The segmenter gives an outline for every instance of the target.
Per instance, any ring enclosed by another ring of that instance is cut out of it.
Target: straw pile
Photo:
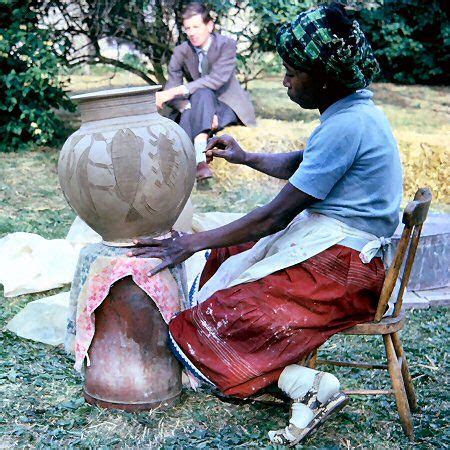
[[[411,198],[419,187],[430,187],[433,193],[433,203],[450,204],[450,167],[449,163],[450,159],[450,151],[448,143],[450,139],[449,135],[423,134],[406,131],[399,131],[395,133],[401,153],[404,172],[404,198],[407,199]]]
[[[449,135],[417,133],[401,129],[394,132],[398,142],[403,164],[404,176],[404,196],[405,200],[412,198],[417,188],[427,186],[432,189],[434,197],[434,203],[450,204],[450,167],[448,163],[450,156],[449,147],[444,143],[449,141]],[[234,136],[243,148],[248,151],[259,152],[281,152],[304,148],[307,138],[318,124],[318,121],[308,122],[290,122],[268,119],[259,119],[257,127],[250,128],[244,127],[230,127],[225,132]],[[214,170],[218,182],[226,188],[236,183],[263,183],[274,182],[274,180],[262,174],[242,166],[231,166],[223,160],[214,160]]]
[[[230,127],[220,134],[226,133],[232,135],[239,143],[244,150],[251,152],[276,153],[283,152],[287,152],[304,148],[307,139],[314,128],[318,125],[318,121],[310,122],[289,122],[272,119],[259,119],[256,127],[241,127],[243,126]],[[257,183],[278,182],[272,178],[243,166],[235,165],[231,166],[226,162],[217,158],[214,162],[214,172],[217,180],[221,185],[230,186],[235,183],[242,183],[251,184]]]

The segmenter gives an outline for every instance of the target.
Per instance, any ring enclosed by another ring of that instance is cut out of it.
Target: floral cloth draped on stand
[[[131,258],[127,257],[128,248],[109,247],[102,244],[94,244],[86,247],[81,251],[70,294],[70,309],[65,347],[68,352],[75,353],[75,368],[80,371],[84,360],[88,355],[88,350],[95,331],[95,310],[108,295],[110,287],[117,281],[127,276],[131,276],[134,282],[154,300],[166,323],[178,312],[187,306],[187,294],[184,267],[178,266],[172,269],[164,271],[150,278],[146,274],[159,263],[158,259]]]

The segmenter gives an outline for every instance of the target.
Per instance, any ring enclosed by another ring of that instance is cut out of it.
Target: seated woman
[[[298,362],[337,332],[373,319],[386,270],[381,257],[384,238],[391,236],[396,228],[402,192],[402,173],[398,150],[387,119],[371,100],[372,93],[365,89],[379,69],[371,49],[357,22],[348,19],[342,6],[334,4],[302,12],[292,23],[282,26],[277,34],[277,49],[284,62],[286,73],[283,83],[291,100],[307,109],[319,108],[321,122],[311,135],[304,151],[278,154],[246,153],[231,136],[212,138],[207,147],[207,158],[219,157],[289,181],[270,203],[225,226],[210,231],[162,240],[142,239],[129,255],[160,258],[162,262],[154,272],[183,261],[196,252],[205,249],[213,249],[201,277],[198,304],[176,316],[169,325],[171,343],[177,356],[199,378],[213,385],[226,395],[247,398],[275,382],[293,400],[290,421],[286,429],[270,432],[269,437],[275,443],[294,445],[306,437],[332,413],[340,409],[349,400],[339,390],[339,381],[332,375],[301,366]]]

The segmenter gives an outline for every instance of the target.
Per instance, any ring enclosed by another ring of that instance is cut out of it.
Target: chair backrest
[[[408,203],[404,211],[402,221],[404,225],[403,231],[391,265],[386,276],[382,289],[374,321],[379,323],[387,309],[388,303],[393,291],[401,269],[406,253],[407,255],[402,275],[400,288],[396,299],[393,313],[393,317],[397,317],[401,311],[404,291],[409,280],[410,275],[423,224],[426,219],[432,198],[432,193],[427,187],[418,189],[412,202]]]

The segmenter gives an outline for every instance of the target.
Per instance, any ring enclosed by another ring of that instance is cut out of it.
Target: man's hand
[[[222,158],[231,163],[238,164],[244,164],[246,159],[246,152],[241,148],[237,142],[232,136],[228,135],[221,135],[223,136],[213,138],[208,142],[206,150],[206,159],[209,164],[212,161],[214,157]]]
[[[156,92],[156,105],[158,109],[161,109],[166,102],[171,100],[172,98],[168,92],[170,91],[160,91]]]
[[[179,264],[189,258],[195,252],[190,249],[188,234],[183,236],[177,232],[172,232],[172,237],[170,238],[161,240],[149,238],[143,238],[133,241],[136,247],[130,250],[126,255],[130,257],[153,258],[161,259],[162,262],[148,273],[149,276],[152,276],[167,268],[167,267]]]
[[[171,100],[176,97],[189,95],[187,89],[184,85],[180,85],[167,90],[161,91],[156,92],[156,105],[158,109],[161,109],[166,102],[171,101]]]
[[[218,121],[218,116],[215,114],[213,117],[212,123],[211,125],[211,129],[212,131],[217,130],[219,124]]]

